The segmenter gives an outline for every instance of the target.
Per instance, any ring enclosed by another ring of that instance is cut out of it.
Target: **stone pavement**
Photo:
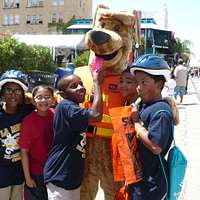
[[[180,116],[180,123],[175,129],[175,137],[176,143],[184,153],[188,160],[188,167],[187,167],[185,179],[182,191],[179,200],[196,200],[200,199],[200,155],[199,156],[200,148],[200,86],[200,79],[196,78],[190,79],[188,85],[188,93],[184,97],[182,104],[178,105]]]

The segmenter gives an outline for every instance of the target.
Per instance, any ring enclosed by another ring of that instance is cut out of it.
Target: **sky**
[[[149,11],[159,11],[164,9],[164,4],[166,5],[168,13],[168,29],[175,32],[175,37],[179,37],[182,40],[189,40],[194,44],[190,48],[194,55],[191,59],[200,61],[200,0],[93,0],[93,8],[95,8],[98,3],[104,3],[114,10],[125,10],[130,11],[134,10]]]

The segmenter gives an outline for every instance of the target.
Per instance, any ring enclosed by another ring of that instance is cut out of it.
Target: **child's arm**
[[[26,149],[21,148],[21,159],[24,173],[26,184],[27,186],[31,188],[36,187],[36,183],[35,182],[32,178],[30,174],[29,167],[29,163],[28,150]]]
[[[100,121],[102,118],[103,109],[103,105],[102,94],[101,85],[103,81],[103,72],[104,71],[100,70],[99,71],[93,74],[93,78],[94,86],[93,84],[94,92],[94,97],[92,105],[90,109],[89,114],[88,121]]]
[[[148,134],[149,134],[147,129],[144,127],[138,122],[135,123],[135,128],[136,136],[144,145],[145,146],[153,153],[155,154],[159,154],[163,151],[162,150],[157,144],[151,143],[153,142],[149,139]]]
[[[159,154],[163,151],[162,150],[157,144],[151,143],[153,142],[149,139],[148,134],[149,134],[147,129],[140,123],[139,117],[139,113],[136,108],[133,107],[132,112],[132,120],[135,126],[135,130],[136,136],[144,145],[145,146],[153,153],[155,154]]]

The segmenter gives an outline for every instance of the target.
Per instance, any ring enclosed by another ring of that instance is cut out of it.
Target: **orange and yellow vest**
[[[103,103],[103,117],[101,121],[99,122],[90,122],[87,131],[87,135],[94,136],[94,135],[108,138],[112,138],[113,132],[113,127],[109,113],[109,108],[122,106],[124,103],[124,99],[120,93],[118,89],[120,75],[107,75],[104,79],[102,87]],[[84,104],[85,107],[90,107],[92,102],[90,100],[90,96],[88,95],[87,94]]]

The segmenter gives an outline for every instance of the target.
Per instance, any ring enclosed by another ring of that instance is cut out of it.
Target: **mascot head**
[[[129,53],[132,47],[132,32],[134,24],[134,15],[130,13],[124,12],[114,12],[110,10],[107,6],[101,4],[97,6],[94,18],[93,25],[93,29],[86,33],[86,43],[91,51],[89,65],[91,64],[95,57],[99,57],[103,59],[103,65],[104,70],[113,73],[121,73],[127,66]]]

